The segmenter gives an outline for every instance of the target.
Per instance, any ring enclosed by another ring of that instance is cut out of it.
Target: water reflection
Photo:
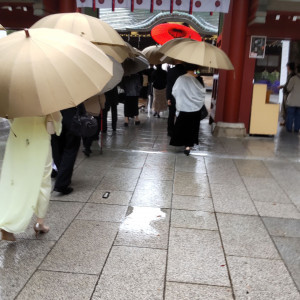
[[[126,219],[121,225],[120,230],[128,232],[133,234],[140,233],[147,235],[158,235],[159,233],[155,228],[155,223],[162,220],[166,218],[166,213],[159,208],[141,207],[129,207]]]

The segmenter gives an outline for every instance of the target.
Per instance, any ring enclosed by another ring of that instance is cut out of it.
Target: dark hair
[[[185,70],[188,71],[193,71],[199,69],[199,66],[195,64],[185,63],[184,66]]]
[[[295,71],[295,63],[293,62],[289,62],[289,64],[288,62],[286,66],[290,68],[291,71]]]
[[[297,72],[300,73],[300,64],[298,64],[297,67]]]

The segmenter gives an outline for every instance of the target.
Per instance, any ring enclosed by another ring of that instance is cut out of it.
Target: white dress
[[[14,119],[12,123],[10,132],[6,147],[0,180],[0,228],[12,233],[17,233],[24,232],[29,224],[34,213],[40,218],[44,218],[49,204],[51,189],[51,164],[52,160],[50,139],[50,135],[47,131],[47,117],[23,117]],[[61,116],[54,122],[55,131],[60,135],[61,125]]]

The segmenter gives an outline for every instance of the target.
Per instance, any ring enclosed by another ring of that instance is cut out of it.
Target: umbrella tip
[[[26,37],[27,38],[31,37],[30,36],[29,31],[26,27],[26,29],[24,29]]]

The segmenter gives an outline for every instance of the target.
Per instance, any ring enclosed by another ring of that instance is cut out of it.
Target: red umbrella
[[[200,35],[194,30],[186,26],[177,24],[165,23],[166,24],[161,24],[154,27],[151,31],[151,35],[154,40],[158,43],[162,45],[170,40],[174,39],[175,38],[189,38],[194,40],[201,41],[202,39]]]

